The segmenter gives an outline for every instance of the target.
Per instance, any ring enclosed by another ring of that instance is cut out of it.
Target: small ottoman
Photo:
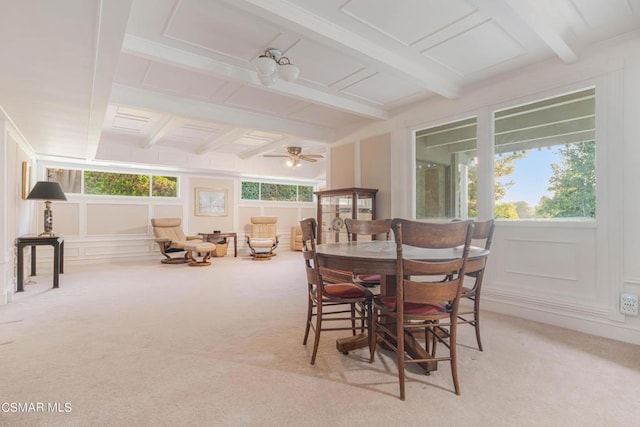
[[[202,242],[198,243],[187,243],[184,248],[188,251],[187,258],[189,259],[188,264],[190,266],[208,266],[212,264],[209,260],[213,253],[216,249],[216,245],[212,243],[206,242]],[[194,252],[202,255],[202,258],[199,260],[195,257]]]

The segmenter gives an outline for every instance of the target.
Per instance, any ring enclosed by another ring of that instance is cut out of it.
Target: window
[[[82,177],[82,170],[75,170],[52,168],[48,168],[47,173],[48,181],[57,182],[60,184],[65,193],[81,193]]]
[[[293,202],[313,202],[313,186],[309,186],[289,184],[266,183],[246,181],[241,182],[241,199],[246,200],[288,201]]]
[[[596,218],[595,178],[595,89],[592,88],[496,112],[494,117],[495,139],[495,217],[508,219],[535,218]]]
[[[65,193],[71,193],[101,195],[135,196],[140,197],[177,197],[178,178],[173,176],[160,176],[141,174],[135,174],[81,170],[75,170],[52,168],[47,168],[48,180],[60,183]]]
[[[476,216],[477,173],[476,168],[476,129],[477,119],[475,117],[423,130],[416,132],[416,163],[415,167],[416,175],[416,219],[437,218],[467,218]]]

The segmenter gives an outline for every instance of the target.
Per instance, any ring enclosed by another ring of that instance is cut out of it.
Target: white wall
[[[315,215],[315,203],[305,203],[249,201],[240,200],[241,176],[232,177],[215,173],[171,173],[179,177],[180,195],[175,198],[108,197],[68,193],[66,202],[56,202],[52,203],[54,232],[65,235],[65,265],[113,262],[126,262],[162,258],[153,237],[150,219],[156,217],[181,217],[185,234],[195,235],[199,232],[210,232],[218,229],[225,232],[236,232],[238,236],[238,256],[248,256],[244,235],[251,215],[269,215],[278,216],[278,231],[281,236],[279,250],[290,250],[290,229],[302,218]],[[223,189],[227,192],[227,214],[223,216],[195,216],[195,188]],[[47,167],[78,169],[101,169],[89,164],[66,164],[62,162],[42,161],[37,168],[37,179],[44,179]],[[35,233],[42,228],[44,203],[25,201],[25,205],[32,206],[37,211],[32,226],[18,234]],[[44,246],[39,248],[37,261],[40,269],[48,269],[51,265],[53,253],[51,248]],[[140,169],[133,165],[120,165],[120,168],[111,170],[131,173],[166,174],[166,170]],[[233,254],[233,244],[228,246],[228,254]],[[309,180],[308,185],[316,184]]]
[[[619,297],[622,292],[640,293],[640,264],[636,260],[640,247],[640,199],[637,194],[640,170],[636,165],[640,159],[640,131],[637,126],[640,110],[640,35],[634,34],[601,46],[600,50],[582,53],[582,61],[570,65],[551,60],[467,89],[465,95],[455,100],[434,98],[396,116],[384,123],[378,123],[362,129],[339,142],[358,144],[374,136],[391,133],[391,216],[414,218],[413,131],[476,115],[478,119],[478,158],[493,159],[492,116],[494,110],[560,94],[590,86],[596,86],[597,168],[597,220],[580,222],[558,221],[498,221],[483,290],[483,308],[640,344],[640,318],[619,314]],[[492,217],[492,185],[486,185],[478,192],[478,215],[480,219]],[[489,161],[479,165],[479,182],[491,183],[493,172]]]
[[[0,213],[0,305],[11,301],[16,285],[15,281],[16,269],[16,253],[14,244],[16,236],[29,233],[34,223],[34,211],[32,203],[22,199],[22,163],[26,161],[29,165],[33,165],[33,154],[22,138],[21,134],[15,129],[10,121],[0,113],[0,205],[3,209]],[[25,270],[28,271],[29,263],[28,249],[25,249]]]

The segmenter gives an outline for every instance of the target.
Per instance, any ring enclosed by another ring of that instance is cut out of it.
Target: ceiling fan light
[[[281,76],[284,81],[290,82],[295,81],[298,77],[300,72],[299,68],[292,64],[288,63],[280,66],[278,70],[279,75]]]
[[[277,74],[277,73],[268,74],[264,74],[258,73],[258,78],[263,85],[266,86],[270,86],[274,84],[276,80]]]
[[[286,164],[287,166],[292,167],[294,166],[294,162],[293,159],[290,158],[286,160]]]
[[[265,55],[261,55],[256,61],[256,66],[258,70],[259,74],[265,75],[269,75],[273,74],[276,69],[277,64],[275,60],[270,57]]]

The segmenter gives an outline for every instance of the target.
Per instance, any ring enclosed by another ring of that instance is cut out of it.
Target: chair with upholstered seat
[[[155,238],[155,242],[159,245],[160,251],[165,258],[160,262],[168,264],[188,263],[191,260],[189,250],[185,249],[186,243],[200,243],[203,241],[196,236],[186,236],[183,231],[181,223],[181,218],[152,218],[151,222]],[[184,256],[179,257],[174,255],[184,253]]]
[[[319,267],[316,249],[316,237],[317,223],[315,218],[308,218],[300,221],[302,233],[302,245],[308,288],[308,308],[303,345],[306,345],[310,330],[314,331],[314,341],[310,364],[314,365],[318,349],[321,331],[330,331],[351,330],[355,337],[357,329],[361,332],[370,327],[371,301],[373,296],[369,290],[350,281],[341,283],[330,283],[325,280]],[[347,281],[351,277],[347,275]],[[328,326],[328,324],[337,326]]]
[[[279,236],[277,233],[277,217],[267,216],[259,216],[257,217],[251,217],[251,225],[250,234],[246,237],[251,256],[256,260],[267,260],[276,255],[275,251],[279,242]]]
[[[480,297],[487,257],[488,256],[468,261],[465,271],[466,278],[470,278],[473,282],[471,286],[463,285],[461,297],[469,300],[474,304],[470,307],[465,305],[461,305],[458,312],[458,324],[469,324],[475,327],[476,338],[479,350],[483,352],[483,348],[480,335]],[[495,226],[493,219],[485,221],[475,221],[472,240],[473,246],[480,246],[490,250]]]
[[[291,250],[296,251],[302,251],[302,234],[301,230],[299,226],[292,226],[291,229]]]
[[[359,235],[361,239],[371,240],[389,240],[391,232],[391,219],[365,220],[360,220],[348,218],[345,221],[347,233],[348,241],[357,241]],[[379,285],[382,277],[378,274],[360,274],[353,272],[353,281],[355,283],[370,287]]]
[[[457,332],[458,310],[463,279],[469,251],[473,227],[473,221],[465,221],[445,223],[427,223],[402,219],[394,219],[390,225],[395,235],[397,259],[396,279],[397,283],[396,296],[376,296],[373,301],[374,311],[370,341],[371,361],[373,363],[377,342],[385,342],[396,354],[401,399],[405,400],[405,374],[404,369],[406,363],[427,363],[449,361],[456,395],[460,393],[457,372]],[[440,261],[418,260],[404,257],[405,251],[426,249],[435,250],[446,249],[455,250],[457,257]],[[414,331],[421,334],[424,332],[425,346],[411,358],[407,359],[405,355],[405,339],[410,339],[413,344],[420,346],[413,334]],[[438,342],[448,349],[448,354],[442,356],[436,355]],[[451,301],[451,307],[447,308],[443,301]]]

